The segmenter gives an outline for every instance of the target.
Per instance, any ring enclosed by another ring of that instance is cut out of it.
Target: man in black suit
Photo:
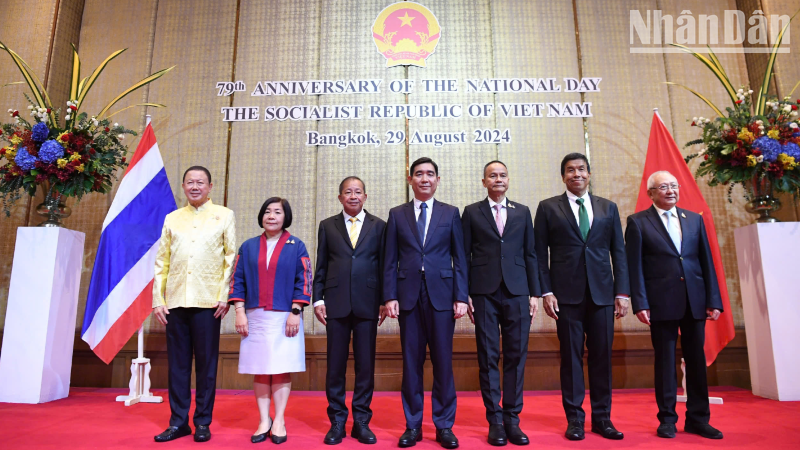
[[[353,337],[353,350],[355,362],[355,383],[352,404],[354,421],[351,436],[366,444],[373,444],[378,441],[368,425],[372,416],[370,406],[373,394],[377,327],[381,303],[381,263],[385,222],[362,209],[367,197],[363,180],[351,175],[339,184],[339,199],[344,211],[322,221],[319,226],[316,269],[313,292],[315,316],[327,329],[327,355],[326,394],[329,405],[327,411],[332,426],[324,439],[324,444],[339,444],[346,435],[345,426],[348,415],[345,399],[346,372],[351,333]]]
[[[568,422],[566,437],[571,440],[584,440],[585,414],[582,405],[585,395],[583,368],[584,341],[588,350],[588,356],[592,430],[608,439],[623,439],[623,434],[615,429],[610,419],[612,382],[611,377],[611,355],[614,329],[613,320],[625,316],[628,308],[629,284],[624,242],[617,205],[609,200],[587,193],[591,176],[589,161],[584,154],[570,153],[561,162],[561,174],[567,190],[564,194],[542,201],[538,207],[534,224],[536,247],[545,312],[557,321],[557,334],[560,342],[561,364],[560,371],[562,399]]]
[[[458,448],[458,440],[452,431],[456,410],[456,396],[452,364],[452,352],[455,321],[467,313],[467,271],[463,243],[463,236],[458,208],[433,199],[439,181],[438,166],[429,158],[423,156],[410,165],[408,181],[414,193],[414,200],[390,210],[386,228],[383,287],[386,313],[390,317],[399,318],[403,360],[402,398],[407,428],[399,440],[399,447],[410,447],[422,439],[423,399],[423,365],[429,348],[434,378],[431,398],[433,421],[436,427],[436,440],[445,448]]]
[[[505,196],[509,182],[508,170],[504,163],[495,160],[485,165],[482,182],[488,194],[486,199],[465,207],[462,218],[465,252],[467,258],[470,301],[468,313],[475,324],[481,391],[489,424],[488,443],[499,447],[509,442],[518,445],[528,445],[530,440],[519,427],[519,415],[523,406],[523,385],[530,327],[538,308],[537,298],[541,295],[531,213],[527,206],[509,201]],[[502,409],[498,363],[500,354],[500,330],[502,330],[503,376]]]
[[[641,322],[650,325],[652,343],[655,350],[655,389],[659,423],[656,435],[666,438],[675,437],[678,416],[675,411],[677,391],[676,358],[676,346],[679,329],[681,337],[681,349],[686,364],[687,404],[685,431],[712,439],[722,439],[723,433],[709,425],[710,414],[704,350],[705,320],[718,320],[722,307],[718,283],[703,218],[699,214],[676,207],[679,197],[679,186],[675,177],[666,171],[657,171],[650,176],[647,183],[649,197],[655,203],[652,207],[627,217],[626,248],[631,280],[633,310]]]

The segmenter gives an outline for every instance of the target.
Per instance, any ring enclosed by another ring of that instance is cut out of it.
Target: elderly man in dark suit
[[[455,320],[467,314],[467,275],[462,228],[458,208],[433,199],[439,181],[438,166],[429,158],[423,156],[410,165],[408,181],[414,193],[414,200],[390,210],[386,228],[383,287],[386,312],[390,317],[399,317],[403,358],[402,398],[407,428],[399,440],[399,447],[410,447],[422,439],[423,399],[423,367],[428,347],[433,368],[432,411],[437,441],[445,448],[456,448],[460,444],[452,431],[456,410],[456,396],[452,364],[452,351]]]
[[[568,421],[568,427],[565,436],[572,441],[584,439],[585,414],[582,405],[585,395],[583,368],[584,342],[588,352],[592,430],[607,439],[623,439],[623,434],[615,429],[610,419],[612,382],[611,377],[611,354],[614,330],[613,319],[625,316],[628,308],[629,286],[627,263],[619,213],[616,203],[588,193],[591,174],[589,162],[584,154],[572,153],[564,157],[561,164],[562,179],[566,186],[565,194],[542,201],[538,207],[534,223],[536,247],[545,313],[557,321],[557,334],[560,342],[561,364],[560,370],[562,401]]]
[[[650,176],[647,183],[648,195],[654,203],[652,207],[627,217],[626,248],[629,267],[633,309],[640,321],[650,326],[652,343],[655,350],[655,391],[660,425],[657,429],[657,436],[674,439],[678,417],[675,410],[677,393],[676,348],[679,329],[681,337],[681,349],[686,364],[687,404],[685,431],[711,439],[722,439],[723,433],[709,425],[710,414],[704,348],[705,320],[717,320],[722,309],[720,293],[703,218],[699,214],[677,207],[680,187],[675,177],[666,171],[657,171]]]
[[[499,161],[492,161],[485,165],[482,182],[488,194],[486,199],[465,207],[462,218],[465,252],[468,264],[470,302],[468,313],[475,324],[481,391],[489,424],[488,443],[499,447],[509,442],[518,445],[529,445],[529,439],[521,429],[519,415],[523,406],[523,384],[530,326],[538,308],[537,299],[541,294],[531,212],[527,206],[508,200],[505,196],[510,179],[506,165]],[[502,409],[500,405],[501,398],[499,364],[501,331],[502,329],[503,382]]]
[[[340,182],[338,199],[343,207],[343,211],[320,222],[317,245],[317,261],[313,293],[315,316],[327,329],[327,354],[326,395],[329,403],[328,411],[331,427],[323,442],[330,445],[341,443],[346,434],[345,425],[348,415],[345,399],[346,372],[351,333],[353,337],[353,350],[355,362],[355,383],[352,404],[354,421],[351,436],[366,444],[377,443],[375,435],[369,428],[372,412],[370,406],[373,395],[377,328],[380,308],[382,307],[381,268],[385,222],[362,209],[367,198],[364,182],[359,177],[351,176]]]

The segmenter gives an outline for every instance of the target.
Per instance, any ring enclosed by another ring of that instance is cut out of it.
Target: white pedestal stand
[[[124,402],[125,406],[130,406],[140,402],[145,403],[162,403],[164,399],[160,396],[153,396],[150,392],[151,385],[149,376],[151,368],[150,360],[144,357],[143,324],[138,331],[137,337],[138,351],[137,358],[132,360],[131,371],[131,379],[129,385],[130,390],[128,395],[117,396],[115,401]],[[146,125],[151,124],[151,114],[146,115]]]
[[[40,227],[18,227],[3,336],[2,352],[0,356],[0,402],[27,403],[41,403],[68,397],[69,390],[81,270],[83,266],[84,233],[62,228]]]
[[[800,295],[797,288],[797,270],[800,251],[800,222],[785,222],[781,223],[759,223],[735,229],[735,239],[747,343],[752,390],[755,395],[783,401],[800,400],[800,324]]]
[[[164,399],[160,396],[153,396],[150,392],[150,380],[149,376],[151,367],[149,358],[143,358],[143,325],[138,332],[138,357],[132,360],[131,371],[131,377],[129,385],[130,391],[128,395],[121,395],[116,397],[116,401],[120,402],[124,402],[125,406],[130,406],[140,402],[145,403],[162,403]]]
[[[681,402],[685,403],[687,401],[686,388],[686,381],[685,360],[681,357],[681,361],[682,383],[683,395],[677,395],[677,402]],[[723,404],[723,399],[720,397],[709,397],[709,403],[712,404],[719,404],[719,405]]]

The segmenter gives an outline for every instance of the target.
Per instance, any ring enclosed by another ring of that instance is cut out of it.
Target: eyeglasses
[[[663,192],[665,192],[669,189],[674,190],[679,190],[680,186],[680,185],[676,184],[672,184],[668,185],[664,184],[659,186],[650,188],[651,189],[657,189]]]

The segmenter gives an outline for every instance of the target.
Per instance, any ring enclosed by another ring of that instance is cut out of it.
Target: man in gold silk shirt
[[[191,401],[191,369],[194,356],[196,377],[196,407],[193,419],[195,430],[194,440],[198,442],[208,441],[211,436],[209,428],[214,403],[221,320],[228,311],[228,291],[236,252],[234,212],[229,209],[215,204],[208,198],[212,186],[210,172],[202,166],[192,166],[184,174],[182,187],[188,200],[188,205],[169,214],[165,220],[155,264],[155,275],[153,287],[153,308],[157,320],[166,326],[169,378],[168,384],[171,413],[169,427],[153,439],[158,442],[165,442],[191,434],[188,418]]]

